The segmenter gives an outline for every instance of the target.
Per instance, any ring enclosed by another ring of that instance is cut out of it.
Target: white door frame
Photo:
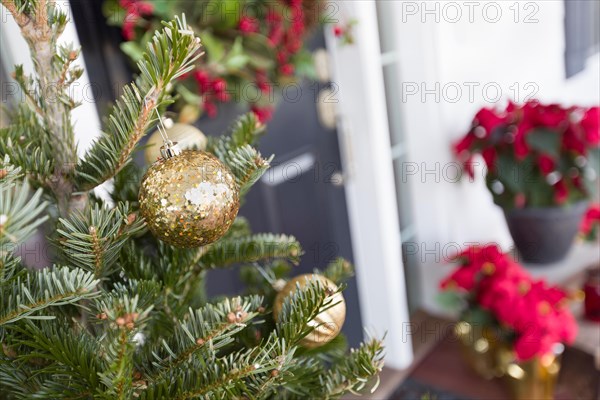
[[[329,29],[326,36],[328,48],[332,57],[332,80],[339,88],[338,133],[342,149],[342,158],[345,174],[345,188],[347,199],[362,319],[366,329],[376,335],[386,334],[386,366],[399,369],[407,368],[412,360],[409,316],[401,251],[401,242],[384,85],[375,2],[371,0],[361,1],[332,1],[340,24],[355,19],[359,22],[353,28],[354,44],[342,46]]]

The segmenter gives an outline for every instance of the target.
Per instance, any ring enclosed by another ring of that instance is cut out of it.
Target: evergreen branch
[[[10,292],[3,292],[2,305],[0,312],[0,326],[15,322],[23,318],[54,318],[49,316],[39,316],[34,314],[48,307],[75,303],[83,299],[96,297],[97,293],[93,291],[98,282],[91,274],[80,269],[72,269],[65,267],[46,269],[34,272],[30,272],[23,278],[19,277],[12,286]]]
[[[254,112],[244,114],[240,117],[234,123],[230,129],[231,132],[230,137],[230,147],[238,148],[247,144],[252,145],[256,144],[258,139],[265,131],[265,126],[258,121]]]
[[[132,296],[128,292],[116,291],[109,294],[108,298],[97,301],[96,308],[104,311],[98,319],[104,322],[105,334],[102,346],[105,350],[103,357],[108,367],[99,373],[100,380],[106,388],[99,396],[100,398],[126,400],[132,398],[134,390],[133,380],[134,376],[134,358],[137,340],[135,338],[135,334],[143,331],[149,314],[153,307],[142,304],[138,295]]]
[[[59,211],[64,215],[70,207],[70,197],[73,191],[71,180],[72,171],[77,159],[73,131],[69,113],[75,106],[66,89],[65,85],[58,84],[65,61],[59,57],[55,57],[57,41],[67,24],[67,15],[54,5],[54,1],[42,0],[2,0],[2,3],[14,17],[24,38],[29,45],[37,80],[37,96],[31,100],[33,106],[36,112],[41,114],[40,118],[43,122],[44,130],[54,137],[49,145],[52,149],[52,157],[55,161],[54,166],[54,179],[48,182],[58,202]]]
[[[148,382],[161,381],[182,364],[189,361],[194,353],[201,351],[213,354],[231,343],[234,335],[246,327],[247,323],[258,315],[258,311],[261,306],[262,298],[255,296],[245,298],[235,298],[227,299],[214,305],[208,304],[202,308],[194,311],[190,309],[187,318],[178,323],[174,333],[168,341],[163,340],[162,345],[152,350],[153,360],[143,365],[152,364],[154,371],[147,371],[146,376]]]
[[[338,285],[342,284],[353,276],[354,276],[354,269],[351,263],[343,258],[340,257],[330,262],[323,272],[322,275],[329,279]]]
[[[352,349],[349,355],[333,367],[328,371],[323,383],[327,393],[322,397],[325,399],[336,399],[348,392],[356,394],[364,389],[371,379],[379,373],[383,367],[383,346],[381,341],[376,339],[371,339],[364,343],[357,349]],[[376,389],[377,381],[371,390],[371,394]]]
[[[50,181],[54,172],[54,160],[52,154],[52,149],[49,144],[51,140],[41,124],[37,116],[21,103],[9,116],[11,123],[7,128],[0,129],[0,153],[10,154],[10,162],[17,167],[21,168],[22,172],[26,174],[28,178],[35,187],[43,187],[50,188]]]
[[[314,358],[300,357],[293,360],[296,361],[287,367],[286,373],[282,374],[282,378],[284,382],[280,395],[276,398],[287,399],[301,399],[314,397],[316,393],[323,393],[322,378],[326,371],[323,364]]]
[[[209,140],[207,150],[215,154],[224,164],[228,166],[234,175],[240,191],[240,195],[244,196],[249,189],[266,171],[269,168],[272,157],[264,159],[258,151],[252,146],[260,135],[264,130],[264,125],[258,123],[253,113],[248,113],[239,118],[237,122],[232,126],[230,135],[224,135],[216,139]]]
[[[211,358],[194,358],[188,368],[181,368],[171,374],[169,379],[154,386],[150,386],[139,398],[146,400],[166,398],[177,400],[199,399],[246,398],[259,398],[254,395],[269,379],[278,374],[273,372],[292,362],[294,348],[287,348],[284,341],[272,334],[261,346],[229,354],[223,357]]]
[[[82,212],[73,213],[68,219],[61,218],[57,228],[58,238],[54,241],[60,250],[63,257],[68,263],[94,273],[95,278],[104,278],[118,270],[116,263],[121,249],[128,240],[144,228],[144,222],[131,212],[129,206],[126,202],[112,209],[100,208],[98,203]]]
[[[102,368],[98,355],[99,349],[98,342],[85,331],[73,330],[67,323],[54,321],[42,321],[38,324],[34,324],[31,320],[23,324],[14,325],[9,328],[12,332],[21,334],[15,338],[14,344],[26,347],[30,351],[16,359],[31,362],[42,358],[47,364],[37,372],[53,376],[55,381],[61,375],[69,376],[65,379],[67,384],[63,384],[58,387],[59,394],[67,394],[67,387],[70,392],[84,392],[93,393],[99,385],[98,373]],[[68,397],[73,398],[73,393]]]
[[[283,302],[281,310],[277,318],[277,323],[276,327],[277,331],[281,337],[285,338],[287,342],[294,345],[318,327],[308,323],[315,319],[319,313],[323,312],[334,306],[332,295],[323,285],[321,281],[314,279],[311,280],[303,287],[297,284],[297,290],[291,295],[286,297]],[[338,288],[339,292],[343,288]]]
[[[302,252],[299,242],[292,236],[268,234],[257,234],[239,238],[224,238],[207,247],[205,252],[200,259],[199,265],[201,269],[222,268],[238,263],[247,263],[275,259],[286,259],[295,264],[299,264],[299,259]]]
[[[3,185],[0,189],[0,255],[6,251],[13,251],[14,247],[22,243],[35,232],[38,226],[42,224],[48,217],[47,216],[39,217],[46,207],[47,203],[41,201],[42,190],[38,189],[29,199],[30,192],[28,182],[23,183],[14,183],[14,185]]]
[[[27,274],[27,270],[22,266],[20,257],[15,257],[9,253],[2,256],[0,256],[0,299],[4,298],[3,291],[8,288],[10,283],[19,277],[23,277],[23,275]]]
[[[24,363],[17,363],[10,357],[3,356],[0,351],[0,388],[6,388],[10,395],[7,393],[5,397],[0,398],[26,400],[30,400],[43,385],[43,376],[37,373],[36,369]],[[2,396],[5,394],[3,390],[0,394]]]
[[[230,169],[234,176],[237,184],[240,190],[240,196],[244,196],[253,184],[257,182],[267,170],[270,166],[272,160],[272,156],[268,159],[264,159],[256,149],[249,145],[244,145],[233,150],[229,150],[227,146],[219,147],[215,149],[215,155]]]
[[[194,68],[193,62],[199,57],[200,41],[192,33],[184,18],[166,23],[163,31],[157,32],[148,44],[144,58],[137,63],[141,73],[137,82],[124,88],[124,93],[116,103],[108,119],[106,130],[76,167],[76,183],[79,190],[88,191],[117,174],[129,161],[131,152],[155,119],[154,114],[155,110],[166,105],[171,101],[167,94],[176,79]]]
[[[10,188],[14,187],[15,184],[23,178],[22,169],[19,167],[13,165],[8,154],[5,154],[3,159],[0,159],[0,184],[1,182],[0,190],[7,190]]]

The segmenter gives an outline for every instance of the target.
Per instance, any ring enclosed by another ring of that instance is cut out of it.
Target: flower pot
[[[502,367],[504,373],[503,378],[510,390],[514,400],[553,400],[555,388],[561,365],[560,361],[564,346],[558,344],[554,353],[539,357],[535,357],[526,361],[519,361],[515,359],[512,350],[505,348],[498,351],[499,358],[498,362]]]
[[[493,330],[486,326],[476,325],[471,324],[465,321],[460,321],[454,327],[454,333],[460,344],[462,354],[464,359],[474,372],[486,379],[492,379],[501,375],[501,371],[498,367],[497,362],[498,340]]]
[[[583,216],[587,208],[587,201],[582,201],[565,207],[531,208],[514,209],[509,211],[505,211],[505,216],[511,235],[523,261],[538,264],[546,264],[559,261],[566,256],[578,231]]]

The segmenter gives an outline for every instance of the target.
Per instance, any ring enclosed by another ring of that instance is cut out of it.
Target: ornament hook
[[[167,129],[164,124],[163,119],[158,111],[158,108],[153,108],[158,118],[158,122],[157,129],[163,141],[163,145],[160,149],[160,153],[165,160],[176,156],[181,154],[181,149],[176,142],[170,140],[167,133]],[[148,97],[144,98],[144,103],[147,104],[147,98]]]

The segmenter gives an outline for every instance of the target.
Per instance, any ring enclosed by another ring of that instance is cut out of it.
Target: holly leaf
[[[560,135],[556,131],[548,129],[539,128],[534,130],[526,135],[526,141],[531,148],[536,150],[541,153],[548,154],[557,158],[560,156]]]

